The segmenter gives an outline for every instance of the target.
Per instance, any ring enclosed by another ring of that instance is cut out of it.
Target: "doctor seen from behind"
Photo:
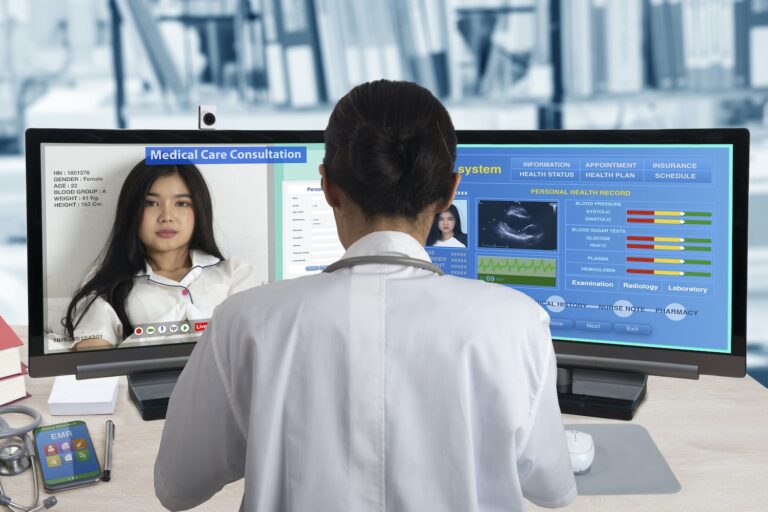
[[[556,369],[548,316],[533,300],[505,286],[443,275],[423,249],[434,218],[450,206],[461,177],[453,172],[457,140],[448,112],[429,91],[413,83],[380,80],[355,87],[335,105],[325,132],[325,158],[319,170],[326,199],[334,211],[339,237],[346,251],[341,260],[317,275],[272,283],[234,295],[220,305],[182,373],[171,397],[155,467],[155,492],[164,507],[180,511],[203,503],[228,483],[245,478],[241,511],[473,511],[526,510],[526,499],[543,507],[564,507],[577,496],[556,394]]]

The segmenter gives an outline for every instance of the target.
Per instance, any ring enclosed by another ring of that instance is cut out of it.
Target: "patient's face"
[[[162,253],[187,248],[194,230],[195,218],[191,194],[184,180],[177,174],[159,177],[153,184],[146,196],[141,223],[139,230],[139,237],[149,254],[156,253]]]

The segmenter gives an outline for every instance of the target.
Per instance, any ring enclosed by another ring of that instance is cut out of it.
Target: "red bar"
[[[655,211],[645,210],[627,210],[627,214],[630,215],[655,215]]]
[[[654,249],[654,245],[640,244],[627,244],[627,248],[640,249]]]
[[[635,218],[627,218],[627,222],[644,223],[653,223],[655,219]]]
[[[627,240],[646,241],[654,241],[654,237],[650,236],[627,236]]]
[[[642,262],[648,262],[652,263],[654,262],[654,258],[636,257],[627,257],[627,261]]]
[[[640,269],[627,269],[627,273],[646,274],[654,274],[654,270]]]

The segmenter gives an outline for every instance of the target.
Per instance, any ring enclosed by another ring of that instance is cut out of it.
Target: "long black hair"
[[[324,133],[325,153],[323,164],[326,170],[326,179],[338,185],[361,209],[366,218],[380,216],[402,216],[414,219],[430,204],[446,200],[451,195],[457,139],[451,119],[446,109],[430,91],[414,83],[383,80],[379,80],[357,86],[340,99],[334,108]]]
[[[451,204],[448,209],[442,212],[438,212],[435,216],[434,220],[427,238],[426,245],[429,246],[433,245],[442,238],[442,233],[439,229],[439,216],[446,211],[450,211],[453,215],[456,223],[454,229],[454,237],[465,246],[467,246],[467,235],[462,231],[461,220],[458,210],[454,204]]]
[[[101,297],[113,307],[122,325],[124,337],[133,331],[133,327],[126,310],[126,301],[133,286],[133,278],[136,273],[146,268],[146,251],[139,238],[139,230],[147,194],[156,180],[161,177],[178,174],[185,183],[191,194],[194,214],[194,228],[189,245],[189,249],[199,249],[218,258],[223,259],[214,239],[212,204],[208,187],[199,169],[194,165],[158,165],[148,166],[143,159],[130,172],[124,182],[118,199],[114,223],[107,245],[99,258],[100,262],[95,272],[74,294],[63,322],[68,336],[74,336],[74,330],[97,297]],[[79,312],[77,306],[82,300],[88,301]]]

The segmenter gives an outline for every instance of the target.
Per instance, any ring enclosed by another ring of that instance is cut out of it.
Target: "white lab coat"
[[[192,320],[206,320],[211,318],[215,307],[232,294],[262,284],[257,278],[251,265],[231,260],[221,260],[202,251],[194,250],[190,254],[192,266],[188,274],[178,282],[155,273],[149,264],[134,277],[134,285],[126,301],[126,312],[134,325]],[[116,312],[106,300],[98,296],[86,312],[74,332],[75,338],[99,336],[116,347],[131,333],[123,333],[123,327]],[[79,307],[88,302],[82,300]]]
[[[160,500],[168,509],[181,510],[203,503],[226,484],[245,477],[245,491],[241,511],[458,511],[525,510],[524,497],[544,507],[565,506],[577,495],[555,391],[556,368],[547,315],[531,298],[504,286],[437,274],[414,267],[374,264],[270,284],[235,295],[220,305],[182,373],[171,398],[155,468],[155,491]],[[355,242],[343,257],[393,253],[429,260],[427,253],[414,238],[399,232],[375,232]]]

